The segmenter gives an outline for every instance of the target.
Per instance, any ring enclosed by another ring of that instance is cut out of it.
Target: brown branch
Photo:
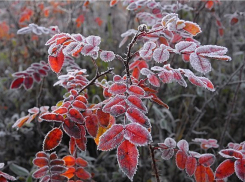
[[[99,73],[98,68],[96,63],[96,68],[97,66],[96,71],[97,69],[96,74],[92,80],[90,80],[90,82],[82,88],[79,92],[80,94],[82,92],[91,85],[94,84],[94,83],[98,78],[103,76],[113,71],[115,69],[113,68],[107,68],[109,69],[103,72]]]
[[[148,145],[151,157],[152,163],[152,167],[154,171],[157,182],[160,182],[160,180],[157,168],[156,164],[154,150],[156,149],[150,144]]]

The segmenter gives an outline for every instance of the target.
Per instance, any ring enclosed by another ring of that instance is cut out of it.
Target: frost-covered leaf
[[[136,123],[133,123],[126,125],[125,129],[125,133],[124,135],[125,139],[129,140],[129,141],[137,146],[144,146],[148,144],[148,143],[152,141],[152,139],[151,135],[147,129],[141,125]]]
[[[147,128],[150,128],[150,122],[147,116],[142,112],[138,109],[134,107],[129,107],[127,110],[126,115],[127,119],[132,122],[138,123]]]
[[[158,72],[158,76],[163,83],[171,83],[172,82],[174,78],[174,74],[172,70],[163,69],[159,74]]]
[[[174,154],[174,149],[170,148],[166,149],[161,149],[161,158],[165,160],[168,160],[172,158]]]
[[[227,159],[221,163],[216,169],[215,175],[215,179],[217,179],[217,180],[226,178],[233,174],[235,172],[234,163],[235,161],[231,159]]]
[[[45,113],[47,114],[42,114],[40,117],[41,120],[50,121],[48,122],[52,121],[57,122],[62,122],[64,120],[62,115],[54,113]]]
[[[147,58],[151,56],[153,52],[152,51],[156,46],[157,45],[153,42],[149,41],[150,42],[146,42],[143,47],[139,52],[140,56],[143,58]]]
[[[204,166],[207,167],[211,166],[215,161],[215,156],[212,154],[207,154],[209,153],[205,154],[202,154],[198,160],[199,163]]]
[[[189,145],[187,141],[185,140],[180,140],[177,144],[178,148],[183,151],[186,152],[190,151],[189,150]]]
[[[178,152],[176,154],[176,158],[175,159],[177,167],[182,170],[185,169],[186,163],[188,157],[186,153],[187,152],[185,152],[182,150],[178,150]]]
[[[82,114],[76,109],[75,108],[71,108],[70,110],[69,108],[68,114],[69,118],[73,121],[79,124],[83,124],[85,119],[84,118]]]
[[[124,99],[127,97],[120,95],[116,95],[114,98],[110,99],[110,101],[106,104],[104,106],[102,110],[102,111],[106,113],[110,113],[111,107],[114,105],[119,104],[124,101]]]
[[[60,51],[55,58],[55,56],[51,56],[51,54],[48,58],[49,63],[51,70],[55,72],[55,73],[59,73],[61,71],[64,61],[64,55],[62,51]]]
[[[188,156],[187,161],[186,159],[186,164],[185,169],[186,167],[186,173],[189,175],[187,176],[192,176],[196,170],[197,166],[197,162],[196,158],[192,157],[193,156]]]
[[[117,117],[125,113],[126,111],[125,107],[121,105],[113,105],[110,110],[110,114],[114,116],[115,117]]]
[[[95,36],[91,35],[93,36],[89,36],[86,38],[86,42],[91,45],[95,47],[96,46],[98,46],[101,42],[101,38],[99,36]]]
[[[67,134],[68,135],[71,137],[73,137],[79,139],[81,136],[81,132],[79,128],[74,122],[67,118],[64,120],[64,121],[62,126],[64,130]]]
[[[157,63],[161,63],[166,62],[169,58],[170,55],[168,49],[167,51],[167,47],[164,45],[162,43],[160,47],[155,49],[153,53],[153,58]]]
[[[99,142],[98,149],[101,150],[105,151],[110,150],[116,147],[123,141],[124,137],[123,138],[124,133],[124,129],[123,125],[119,124],[115,124],[101,136]]]
[[[234,165],[235,167],[235,172],[237,176],[241,181],[245,181],[245,159],[239,159],[237,160],[236,160]]]
[[[85,122],[86,128],[88,132],[91,136],[96,137],[96,136],[98,129],[98,119],[96,115],[95,114],[91,114],[89,115],[85,118]]]
[[[131,85],[128,89],[127,91],[130,95],[134,95],[140,97],[144,97],[145,95],[145,93],[144,89],[143,89],[140,87],[135,85]]]
[[[117,83],[112,84],[109,89],[108,92],[109,92],[113,94],[124,94],[126,92],[127,88],[126,84],[117,82]]]
[[[133,177],[136,172],[137,168],[139,154],[136,146],[128,141],[129,140],[125,140],[125,141],[121,143],[117,150],[117,156],[120,169],[124,172],[131,181],[133,180]]]
[[[182,41],[180,42],[175,45],[175,50],[176,48],[177,52],[181,53],[185,53],[185,54],[194,52],[196,48],[196,44],[194,42],[186,41]]]
[[[195,53],[191,53],[190,56],[190,63],[193,68],[197,71],[201,73],[205,74],[211,71],[211,64],[209,60],[209,59],[202,57]]]
[[[143,113],[147,113],[148,111],[147,112],[147,107],[145,106],[140,98],[134,95],[131,95],[127,97],[127,103],[132,106],[134,106],[141,110]]]
[[[52,150],[57,147],[60,143],[62,139],[63,135],[63,133],[61,129],[57,128],[53,128],[45,137],[43,144],[43,150],[48,151]]]
[[[105,62],[109,62],[113,60],[114,58],[115,60],[115,56],[114,52],[110,51],[102,51],[100,54],[100,56],[101,60]]]
[[[147,76],[148,80],[151,85],[155,87],[160,87],[160,82],[156,75],[154,74],[150,74],[148,75]]]

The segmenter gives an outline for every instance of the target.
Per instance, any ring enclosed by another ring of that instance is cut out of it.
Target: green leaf
[[[28,170],[24,168],[13,163],[12,162],[9,166],[10,170],[16,174],[16,175],[21,176],[28,176],[30,174]]]

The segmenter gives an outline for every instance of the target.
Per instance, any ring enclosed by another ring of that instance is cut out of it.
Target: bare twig
[[[221,90],[228,84],[229,84],[231,80],[237,73],[238,72],[242,69],[244,65],[241,65],[228,79],[222,86],[216,88],[216,89],[212,96],[205,102],[201,108],[199,113],[196,116],[196,117],[192,123],[190,128],[185,138],[188,138],[189,137],[196,126],[197,125],[204,114],[205,113],[204,109],[208,103],[210,103],[213,99],[218,93]]]
[[[157,182],[160,182],[159,176],[156,164],[155,160],[155,156],[154,152],[155,148],[150,144],[148,145],[151,157],[152,163],[152,167],[154,171]]]
[[[219,146],[222,147],[223,147],[224,140],[225,136],[226,133],[232,117],[232,114],[235,108],[238,94],[241,84],[241,82],[239,82],[236,88],[236,90],[233,98],[232,101],[229,113],[225,123],[223,131],[221,135],[220,140]],[[245,59],[244,62],[241,67],[240,69],[239,80],[240,81],[242,80],[242,76],[243,70],[245,63]]]

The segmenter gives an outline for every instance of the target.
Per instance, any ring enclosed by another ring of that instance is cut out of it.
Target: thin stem
[[[241,82],[239,82],[236,88],[236,90],[231,104],[231,108],[229,114],[225,123],[223,131],[220,139],[220,143],[219,146],[222,147],[224,142],[225,134],[226,133],[231,120],[233,111],[234,111],[237,99],[238,94],[241,84]],[[242,79],[243,67],[244,69],[245,61],[242,65],[241,69],[240,67],[239,81],[243,80]]]
[[[240,66],[239,67],[234,73],[233,71],[233,73],[223,85],[217,88],[213,94],[203,105],[199,112],[196,116],[196,117],[192,123],[190,128],[185,138],[188,138],[189,137],[196,126],[197,125],[204,114],[205,113],[204,109],[208,103],[210,103],[220,90],[222,90],[226,85],[230,83],[231,80],[237,73],[239,71],[243,68],[244,64]]]
[[[159,176],[156,164],[155,159],[154,150],[156,149],[150,144],[148,145],[151,157],[152,161],[152,167],[154,171],[157,182],[160,182]]]

